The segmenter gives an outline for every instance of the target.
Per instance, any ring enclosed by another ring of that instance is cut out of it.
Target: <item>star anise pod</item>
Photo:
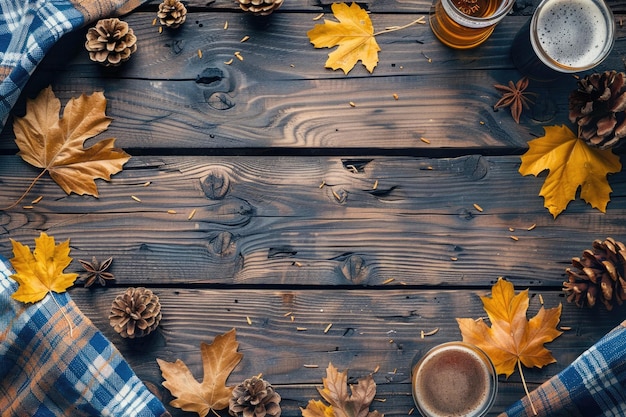
[[[101,263],[97,261],[96,257],[92,257],[92,262],[82,260],[78,260],[86,271],[78,277],[83,280],[85,287],[89,287],[98,281],[101,286],[106,286],[107,280],[114,280],[115,278],[113,274],[106,271],[111,265],[113,258],[110,257]]]
[[[499,108],[510,107],[511,114],[515,122],[519,124],[520,118],[523,108],[528,108],[533,102],[526,95],[534,94],[525,91],[529,83],[528,77],[523,77],[514,84],[513,81],[509,81],[508,85],[495,84],[494,86],[498,91],[502,93],[502,97],[500,99],[494,106],[494,110]]]

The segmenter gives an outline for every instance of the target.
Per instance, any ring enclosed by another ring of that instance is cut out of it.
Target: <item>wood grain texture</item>
[[[304,157],[135,157],[110,183],[100,182],[100,198],[67,196],[49,179],[40,180],[31,193],[30,201],[41,194],[45,198],[28,210],[18,208],[0,213],[0,254],[10,256],[9,238],[28,243],[43,230],[59,239],[71,239],[73,256],[82,259],[115,257],[113,269],[120,282],[129,285],[153,283],[190,283],[308,285],[379,285],[392,277],[395,285],[486,285],[500,275],[532,285],[560,285],[571,257],[580,255],[594,239],[625,236],[626,173],[609,176],[613,191],[606,215],[577,199],[555,221],[547,211],[538,193],[544,178],[523,177],[518,173],[519,157],[484,157],[475,155],[456,158],[366,157],[362,158]],[[15,201],[36,174],[16,157],[0,157],[0,202]]]
[[[522,125],[515,125],[507,109],[494,113],[493,106],[500,96],[492,85],[520,78],[510,60],[510,45],[515,34],[527,18],[514,16],[498,28],[488,42],[475,50],[459,52],[444,47],[432,36],[428,24],[378,36],[382,50],[378,67],[370,75],[360,63],[348,75],[323,68],[329,50],[313,49],[305,33],[316,24],[308,14],[282,13],[261,25],[251,23],[249,15],[221,13],[194,13],[189,22],[178,31],[157,32],[151,13],[135,13],[126,18],[140,39],[138,51],[126,65],[114,71],[107,71],[89,61],[82,45],[81,33],[73,34],[56,46],[60,54],[52,53],[33,77],[25,94],[31,96],[50,83],[63,103],[81,92],[104,91],[108,101],[107,114],[114,119],[106,135],[117,137],[119,147],[149,150],[157,148],[179,149],[202,148],[209,152],[235,148],[322,149],[332,148],[394,150],[429,153],[433,149],[497,149],[504,153],[519,152],[532,136],[541,135],[545,124],[567,124],[567,97],[577,84],[570,76],[547,86],[530,86],[539,96],[533,110],[525,112]],[[626,29],[622,27],[614,52],[597,70],[623,68],[622,52]],[[382,28],[409,22],[415,17],[402,14],[377,14],[372,16],[375,27]],[[10,122],[0,137],[2,149],[15,149]],[[24,114],[23,98],[14,111],[17,115]],[[431,140],[431,146],[420,142],[421,136]],[[240,51],[243,61],[234,58],[234,51]],[[240,43],[244,36],[251,36],[248,41]],[[224,30],[224,21],[229,21],[228,30]]]
[[[413,407],[409,370],[414,357],[435,344],[461,339],[455,317],[484,317],[480,299],[500,275],[512,281],[518,290],[530,287],[532,315],[539,309],[540,293],[547,308],[564,303],[561,324],[572,328],[550,345],[558,363],[525,372],[532,388],[558,372],[623,319],[625,306],[612,311],[579,309],[566,302],[560,288],[569,262],[600,237],[626,238],[626,173],[609,176],[613,190],[606,214],[577,199],[554,221],[538,194],[545,177],[522,177],[517,171],[528,140],[543,135],[543,125],[567,124],[567,96],[576,84],[570,76],[548,86],[531,84],[537,102],[516,125],[507,110],[492,110],[499,96],[492,84],[520,78],[510,59],[512,40],[539,0],[518,0],[515,10],[480,48],[461,52],[442,47],[425,24],[380,36],[379,65],[371,75],[359,64],[348,74],[323,68],[329,50],[314,49],[306,36],[319,12],[330,18],[330,1],[291,0],[267,19],[241,13],[234,1],[188,0],[188,20],[180,30],[160,32],[152,23],[159,0],[152,0],[125,18],[138,36],[140,48],[130,61],[113,72],[89,61],[83,45],[86,28],[64,37],[37,69],[13,113],[23,115],[25,101],[50,84],[63,103],[83,93],[103,90],[108,100],[107,114],[114,119],[108,131],[97,138],[117,137],[116,144],[135,156],[110,183],[99,181],[100,198],[66,194],[45,176],[18,208],[0,211],[0,255],[11,258],[10,238],[31,245],[41,231],[71,242],[72,271],[81,272],[77,259],[114,257],[111,270],[117,278],[113,287],[85,289],[79,283],[69,291],[79,308],[113,341],[140,377],[154,387],[166,404],[172,399],[163,386],[156,359],[183,359],[200,378],[199,344],[235,327],[244,359],[228,381],[234,384],[260,372],[282,395],[283,417],[297,417],[309,399],[320,399],[317,390],[329,362],[349,372],[350,383],[376,369],[377,398],[372,407],[388,416],[407,416]],[[122,340],[109,325],[108,316],[112,300],[128,286],[146,286],[157,292],[163,306],[163,320],[156,334],[139,341]],[[18,158],[10,123],[0,134],[0,207],[15,201],[39,173]],[[376,30],[404,24],[428,13],[430,0],[369,0],[358,3],[368,9]],[[502,379],[493,416],[525,394],[518,374]],[[626,27],[618,23],[618,38],[612,55],[597,70],[623,69],[626,56]],[[609,0],[619,23],[626,12],[623,0]],[[419,331],[440,330],[421,340]],[[169,407],[175,417],[190,415]]]
[[[405,11],[411,13],[424,13],[429,11],[433,2],[430,0],[366,0],[358,2],[361,6],[372,12],[392,12]],[[278,12],[289,11],[319,11],[328,9],[331,4],[335,2],[331,0],[293,0],[283,4]],[[185,3],[188,8],[192,8],[196,10],[227,10],[237,9],[237,1],[197,0],[186,0]],[[530,15],[534,9],[540,2],[540,0],[518,0],[513,8],[512,14],[519,15]],[[620,0],[606,0],[606,2],[615,13],[620,12],[626,12],[626,5]],[[162,0],[149,0],[140,10],[155,9]]]
[[[406,415],[413,406],[410,390],[410,370],[413,359],[435,345],[446,341],[462,339],[455,317],[481,317],[485,314],[480,300],[488,291],[446,291],[361,289],[357,290],[300,290],[287,288],[272,290],[196,290],[152,287],[161,300],[163,317],[158,332],[143,340],[133,341],[123,340],[112,330],[106,318],[112,301],[124,288],[89,289],[75,288],[69,292],[80,308],[118,347],[141,378],[160,387],[161,380],[156,358],[172,361],[182,359],[199,379],[202,368],[199,352],[200,342],[210,343],[215,336],[236,327],[242,360],[227,382],[234,384],[260,373],[277,388],[283,399],[284,415],[300,416],[298,407],[304,407],[309,399],[320,399],[313,387],[320,386],[327,365],[331,362],[341,370],[348,370],[351,382],[380,368],[373,376],[378,386],[376,398],[382,399],[371,406],[388,415]],[[572,327],[548,346],[558,361],[541,369],[525,369],[525,376],[532,387],[558,372],[605,333],[620,322],[623,308],[610,313],[599,309],[593,312],[565,304],[560,325]],[[524,395],[517,372],[508,379],[499,377],[501,387],[494,413]],[[565,301],[559,292],[541,291],[544,307],[551,308]],[[539,293],[532,291],[529,316],[535,315],[540,305]],[[427,332],[437,328],[438,332],[432,336],[420,337],[421,331]],[[169,394],[161,388],[163,397],[169,402]],[[318,365],[309,369],[303,365]],[[323,332],[332,323],[330,330]]]

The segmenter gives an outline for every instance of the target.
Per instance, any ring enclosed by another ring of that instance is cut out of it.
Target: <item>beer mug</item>
[[[415,404],[423,417],[447,417],[451,416],[482,417],[486,415],[494,403],[497,393],[497,376],[495,368],[488,356],[480,349],[472,345],[462,342],[449,342],[433,347],[412,367],[412,391]]]
[[[441,42],[450,47],[458,49],[467,49],[475,47],[486,41],[495,28],[496,24],[502,20],[510,11],[515,4],[515,0],[436,0],[431,10],[429,21],[433,33]]]
[[[532,17],[518,33],[512,43],[511,56],[514,64],[525,76],[540,81],[549,81],[557,79],[560,75],[592,69],[601,63],[611,52],[615,39],[615,21],[612,13],[603,0],[543,0],[538,6]]]

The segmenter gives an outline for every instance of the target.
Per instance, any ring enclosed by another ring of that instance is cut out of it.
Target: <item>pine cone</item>
[[[281,414],[281,409],[279,405],[281,398],[279,394],[275,392],[272,386],[266,381],[256,376],[245,380],[246,381],[234,388],[229,404],[229,414],[238,417],[263,417],[267,416],[272,417],[279,417]]]
[[[238,0],[240,8],[245,11],[252,13],[256,15],[268,15],[281,6],[284,0]]]
[[[614,304],[621,304],[626,298],[626,245],[609,237],[605,241],[597,240],[592,243],[593,249],[584,251],[581,258],[572,258],[572,264],[575,269],[566,269],[569,280],[563,283],[563,291],[567,294],[568,302],[574,302],[581,307],[585,305],[593,307],[598,300],[604,304],[607,310],[611,310]]]
[[[161,319],[161,306],[158,297],[151,290],[141,287],[138,288],[128,288],[125,293],[118,295],[114,301],[113,301],[109,318],[111,326],[124,338],[144,337],[156,329]]]
[[[187,10],[183,3],[178,0],[164,0],[159,6],[157,16],[159,19],[161,24],[170,28],[174,29],[180,26],[185,22],[186,18]]]
[[[571,93],[569,99],[569,121],[579,124],[579,137],[590,145],[602,149],[606,149],[616,146],[626,134],[626,90],[624,83],[626,75],[622,72],[608,71],[602,73],[594,73],[578,81],[578,89]]]
[[[89,51],[89,56],[91,60],[106,66],[117,66],[130,58],[131,54],[135,52],[137,48],[136,42],[137,40],[132,30],[127,23],[116,18],[98,20],[96,26],[89,29],[86,36],[87,40],[84,47]]]

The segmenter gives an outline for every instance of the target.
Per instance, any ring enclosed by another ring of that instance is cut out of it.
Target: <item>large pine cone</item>
[[[89,52],[89,56],[91,60],[106,66],[117,66],[130,58],[131,54],[135,52],[137,48],[137,39],[132,30],[127,23],[116,18],[98,20],[96,26],[89,29],[87,33],[85,47]]]
[[[247,12],[250,12],[256,15],[268,15],[281,6],[284,0],[238,0],[239,5],[241,9]]]
[[[572,264],[575,270],[568,268],[566,272],[570,280],[563,283],[563,290],[567,295],[568,302],[574,302],[579,306],[586,306],[593,307],[598,300],[610,311],[615,304],[621,304],[626,298],[626,245],[609,237],[605,241],[595,240],[592,245],[593,249],[584,251],[581,258],[572,258]]]
[[[157,16],[161,24],[165,26],[169,27],[173,29],[177,28],[185,22],[186,18],[187,10],[183,3],[178,0],[164,0],[159,6]]]
[[[280,395],[276,393],[270,383],[256,376],[245,380],[246,381],[234,388],[229,404],[229,412],[232,416],[241,417],[279,417],[281,413],[280,403],[281,399]]]
[[[594,73],[578,81],[578,89],[571,93],[569,99],[569,119],[579,125],[579,137],[590,145],[604,150],[615,146],[619,143],[621,138],[626,137],[626,90],[624,86],[625,76],[624,72],[607,71],[603,73]]]
[[[125,293],[118,295],[114,301],[113,301],[109,318],[111,326],[124,338],[129,338],[142,337],[147,335],[157,328],[162,316],[159,299],[151,290],[141,287],[137,288],[128,288]]]

